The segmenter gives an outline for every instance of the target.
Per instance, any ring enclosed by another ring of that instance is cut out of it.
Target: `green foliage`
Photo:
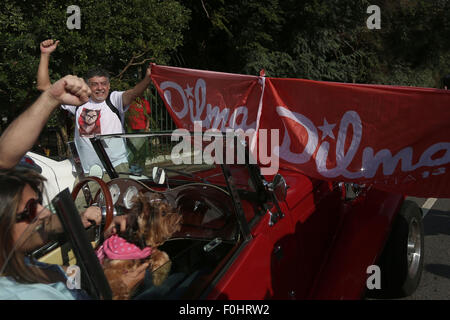
[[[275,37],[280,31],[284,23],[283,18],[280,14],[279,0],[260,1],[256,0],[218,0],[204,1],[190,1],[186,5],[192,12],[190,31],[186,36],[186,41],[182,49],[184,66],[230,72],[249,73],[259,73],[259,66],[258,61],[263,61],[271,63],[273,59],[282,54],[282,49],[277,54],[272,48],[275,44]],[[270,68],[266,64],[264,68]]]
[[[39,43],[48,37],[62,41],[51,59],[51,78],[55,80],[66,74],[83,75],[91,67],[100,66],[112,73],[112,88],[123,90],[129,88],[142,78],[148,61],[178,66],[257,75],[264,68],[267,76],[302,78],[331,81],[440,87],[440,80],[444,74],[450,73],[450,1],[446,0],[347,0],[282,0],[193,0],[189,1],[161,0],[94,1],[80,0],[76,3],[81,8],[81,30],[69,30],[65,24],[69,15],[66,11],[70,4],[55,0],[35,2],[16,0],[3,0],[0,6],[0,99],[2,115],[15,115],[36,98],[35,80],[39,57]],[[378,5],[381,9],[381,30],[369,30],[365,24],[369,15],[366,11],[369,5]]]
[[[448,40],[450,36],[450,2],[445,0],[431,1],[422,0],[393,2],[384,0],[379,5],[384,8],[381,37],[381,46],[377,51],[381,57],[373,74],[373,81],[379,81],[385,83],[430,87],[441,87],[440,80],[450,69],[450,49]]]
[[[205,0],[188,2],[187,6],[193,11],[190,26],[191,33],[185,36],[187,40],[181,51],[183,66],[259,75],[259,69],[265,69],[267,76],[303,78],[332,81],[438,87],[440,79],[443,75],[450,72],[448,39],[450,35],[450,1],[404,0],[399,1],[337,0],[322,1],[316,0],[296,0],[270,1]],[[378,5],[381,10],[381,30],[368,30],[366,23],[369,16],[366,9],[371,5]]]
[[[175,0],[156,0],[100,1],[80,0],[76,3],[81,12],[81,29],[68,29],[66,23],[72,12],[67,13],[67,7],[73,3],[56,0],[35,1],[3,0],[0,6],[0,36],[1,40],[0,63],[0,99],[2,115],[15,115],[37,97],[36,82],[36,74],[40,55],[39,42],[49,38],[61,40],[58,48],[52,55],[50,65],[50,74],[53,81],[67,74],[84,75],[89,68],[100,66],[109,71],[112,76],[112,87],[117,90],[124,90],[133,86],[144,76],[147,65],[151,61],[163,64],[168,64],[174,51],[183,43],[183,31],[187,28],[190,12]]]

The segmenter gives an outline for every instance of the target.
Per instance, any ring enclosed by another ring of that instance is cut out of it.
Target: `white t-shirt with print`
[[[98,103],[90,100],[81,106],[61,105],[61,107],[75,115],[75,132],[74,137],[75,145],[79,154],[84,173],[88,173],[92,165],[97,164],[104,168],[89,139],[95,135],[106,134],[112,134],[123,133],[123,127],[119,118],[110,108],[105,101]],[[105,149],[114,167],[122,163],[127,162],[127,153],[123,139],[113,138],[105,140],[106,144]],[[122,96],[124,92],[113,91],[110,96],[111,102],[119,111],[122,114],[126,112],[128,108],[123,106]]]

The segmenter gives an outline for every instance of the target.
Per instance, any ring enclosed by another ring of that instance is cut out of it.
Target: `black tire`
[[[379,263],[381,274],[381,289],[377,290],[368,290],[369,296],[377,298],[399,298],[409,296],[415,291],[419,284],[423,270],[424,258],[424,235],[421,209],[415,202],[407,200],[402,204],[400,211],[395,219],[392,229],[384,250],[380,258]]]

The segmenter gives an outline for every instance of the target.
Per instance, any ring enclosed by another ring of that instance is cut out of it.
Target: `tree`
[[[399,1],[380,0],[376,1],[360,0],[337,1],[299,0],[268,1],[244,0],[199,0],[186,3],[192,13],[190,32],[178,55],[180,66],[240,73],[259,74],[259,70],[265,68],[267,76],[303,78],[332,81],[438,87],[440,78],[450,70],[449,60],[450,2],[445,0],[429,1],[425,0]],[[378,5],[381,10],[381,30],[371,30],[366,27],[367,9],[371,5]]]
[[[36,74],[39,57],[39,44],[43,39],[51,38],[60,40],[60,44],[52,56],[50,68],[51,79],[55,80],[67,74],[84,75],[87,70],[95,66],[101,66],[112,74],[111,86],[117,90],[124,90],[130,88],[143,76],[147,63],[154,61],[161,64],[169,63],[174,52],[183,42],[183,31],[188,27],[189,11],[176,1],[172,0],[158,1],[159,0],[99,1],[81,0],[77,2],[81,12],[81,29],[68,29],[66,23],[68,18],[67,7],[57,0],[51,0],[36,2],[13,0],[4,0],[0,5],[0,36],[2,45],[0,53],[0,101],[2,108],[0,112],[2,116],[7,116],[11,119],[37,97],[36,82]]]
[[[0,5],[0,58],[0,90],[1,116],[13,116],[30,103],[38,94],[34,87],[39,55],[39,42],[47,38],[57,38],[62,42],[52,57],[51,76],[56,79],[68,73],[83,75],[89,68],[97,65],[105,68],[113,75],[112,84],[113,89],[128,89],[140,79],[146,63],[150,61],[184,67],[258,75],[263,68],[268,76],[302,78],[331,81],[439,87],[441,76],[450,72],[450,2],[446,0],[411,0],[407,1],[369,0],[328,1],[310,0],[193,0],[189,1],[161,0],[96,1],[84,0],[77,1],[81,11],[81,30],[69,30],[66,25],[68,14],[65,7],[56,0],[34,2],[15,0],[4,0]],[[378,5],[381,9],[381,30],[369,30],[366,25],[368,5]]]
[[[441,77],[450,71],[450,46],[448,42],[450,35],[450,1],[430,1],[422,0],[393,2],[385,0],[379,4],[383,11],[383,24],[381,36],[381,45],[377,51],[380,56],[378,68],[374,70],[373,81],[384,83],[430,87],[440,87]]]
[[[192,1],[185,5],[193,12],[190,27],[190,33],[186,35],[186,40],[181,52],[182,57],[180,61],[187,67],[193,67],[221,71],[254,74],[259,74],[260,69],[258,62],[266,62],[264,67],[269,68],[267,64],[271,64],[277,54],[282,55],[282,51],[278,52],[273,50],[275,43],[274,37],[278,35],[284,22],[281,14],[278,0],[261,1],[255,0],[215,0],[211,1]]]

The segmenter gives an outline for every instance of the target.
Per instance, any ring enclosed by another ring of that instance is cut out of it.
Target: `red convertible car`
[[[80,267],[83,287],[93,298],[111,298],[111,291],[90,243],[96,235],[102,241],[99,230],[83,232],[76,228],[82,228],[74,204],[86,195],[87,185],[91,193],[87,203],[101,206],[104,213],[104,227],[110,224],[114,215],[128,214],[138,193],[158,193],[169,199],[183,217],[182,227],[159,248],[169,255],[171,261],[170,274],[161,285],[142,288],[133,294],[135,299],[361,299],[367,296],[389,298],[410,295],[418,286],[423,268],[424,244],[421,209],[402,195],[383,192],[369,186],[314,180],[300,173],[281,169],[275,176],[262,176],[259,165],[252,161],[245,143],[234,137],[236,145],[244,146],[245,160],[234,164],[217,163],[199,156],[206,144],[214,144],[220,137],[202,140],[203,147],[180,148],[180,144],[169,134],[152,134],[100,135],[91,139],[101,162],[99,166],[109,175],[109,182],[101,181],[102,170],[80,182],[72,192],[73,202],[64,191],[54,199],[53,203],[65,228],[75,255],[75,259],[60,257],[61,263],[75,263]],[[109,157],[111,144],[123,143],[128,153],[130,171],[116,172]],[[54,262],[48,257],[67,254],[68,250],[56,251],[53,243],[35,252],[34,256],[42,261]],[[223,153],[235,152],[233,148]]]

